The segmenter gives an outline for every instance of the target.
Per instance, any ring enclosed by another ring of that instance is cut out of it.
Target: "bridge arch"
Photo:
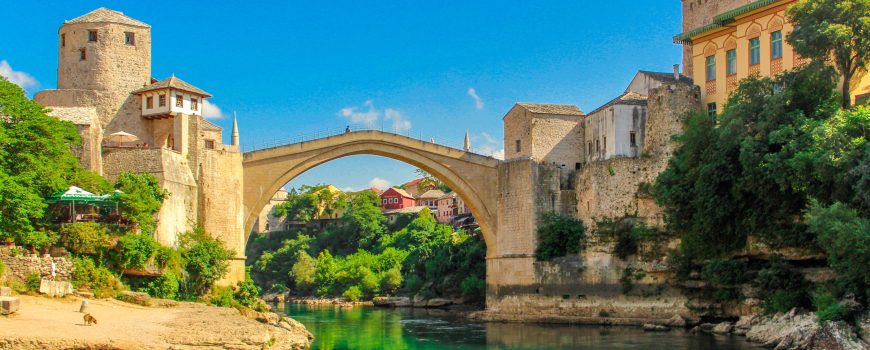
[[[276,192],[289,181],[308,170],[335,159],[356,155],[378,155],[410,164],[426,171],[445,183],[462,197],[477,220],[487,246],[487,254],[495,252],[497,213],[498,169],[499,160],[465,151],[386,132],[376,131],[359,131],[245,153],[243,162],[245,237],[246,243],[258,215]]]

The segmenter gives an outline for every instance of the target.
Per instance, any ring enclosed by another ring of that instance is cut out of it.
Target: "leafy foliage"
[[[786,312],[795,307],[805,307],[810,305],[809,283],[805,280],[802,274],[793,268],[785,261],[781,259],[773,259],[768,267],[760,271],[753,283],[759,291],[759,296],[765,301],[764,308],[770,312]]]
[[[63,243],[70,251],[81,254],[97,255],[102,256],[113,244],[105,227],[99,224],[91,222],[80,222],[63,226]]]
[[[122,290],[123,286],[116,276],[107,268],[102,266],[98,266],[92,258],[87,256],[82,256],[73,258],[74,268],[72,279],[72,283],[77,289],[84,290],[90,290],[98,298],[112,297]]]
[[[118,266],[122,269],[133,269],[144,268],[154,254],[158,249],[159,245],[150,235],[130,233],[120,237],[117,247],[118,251],[117,255],[117,259]]]
[[[225,248],[220,241],[208,235],[201,227],[197,227],[194,231],[183,234],[180,240],[180,250],[184,268],[188,274],[185,284],[186,291],[190,294],[201,295],[206,293],[211,289],[215,282],[224,276],[228,272],[229,260],[232,256],[233,252]]]
[[[139,174],[129,172],[125,172],[120,174],[114,187],[122,192],[120,199],[121,204],[124,208],[122,215],[137,225],[144,233],[149,234],[153,233],[154,227],[154,216],[159,210],[164,199],[168,197],[170,193],[161,187],[158,180],[152,175],[147,173]]]
[[[249,273],[250,269],[248,268],[245,275],[245,280],[237,283],[233,296],[234,300],[240,304],[247,307],[251,307],[258,303],[261,290],[254,282],[251,278]]]
[[[538,235],[538,245],[535,251],[535,256],[538,261],[547,261],[554,258],[579,253],[580,249],[580,243],[583,237],[585,230],[583,223],[579,220],[554,213],[547,213],[543,215],[537,231]]]
[[[870,274],[866,271],[870,263],[870,220],[858,216],[858,212],[840,203],[836,203],[828,207],[824,207],[817,203],[813,203],[807,214],[810,230],[817,235],[818,243],[827,254],[828,264],[836,273],[835,286],[836,296],[841,297],[852,293],[862,304],[867,305],[870,300]]]
[[[788,36],[788,41],[801,56],[824,62],[831,58],[845,81],[842,91],[843,97],[842,106],[845,110],[851,107],[849,88],[852,77],[866,68],[870,59],[870,21],[866,18],[870,10],[870,0],[800,0],[786,11],[790,21],[796,27]]]

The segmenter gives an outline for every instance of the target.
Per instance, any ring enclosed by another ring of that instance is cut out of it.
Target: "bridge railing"
[[[391,130],[387,128],[361,124],[359,125],[353,124],[348,126],[331,128],[306,132],[282,138],[278,138],[260,141],[253,143],[246,143],[241,146],[242,152],[249,152],[278,147],[290,144],[299,143],[341,135],[347,133],[349,128],[351,132],[364,131],[378,131],[390,134],[402,136],[421,141],[435,144],[460,150],[464,150],[464,139],[458,138],[441,138],[434,136],[425,136],[423,132],[415,133],[410,130]],[[468,152],[484,156],[498,158],[501,156],[498,151],[491,147],[480,147],[476,148],[472,146]]]

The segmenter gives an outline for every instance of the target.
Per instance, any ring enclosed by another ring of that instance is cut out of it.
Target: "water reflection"
[[[662,333],[648,333],[636,328],[502,323],[479,323],[453,317],[449,313],[439,310],[355,308],[336,308],[328,306],[287,305],[285,311],[303,324],[317,337],[311,349],[332,350],[357,349],[404,349],[413,350],[478,349],[649,349],[653,350],[696,349],[732,350],[755,349],[741,337],[731,336],[726,337],[703,335],[691,335],[681,331]]]

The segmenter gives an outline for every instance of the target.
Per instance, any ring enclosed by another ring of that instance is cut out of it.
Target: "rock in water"
[[[682,316],[678,315],[675,314],[673,317],[666,321],[665,325],[672,327],[683,328],[687,326],[687,322]]]
[[[669,327],[663,325],[659,325],[647,323],[648,324],[643,324],[643,329],[644,331],[653,332],[664,332],[669,330]]]
[[[712,332],[715,334],[728,334],[732,331],[733,325],[729,322],[722,322],[713,327]]]

